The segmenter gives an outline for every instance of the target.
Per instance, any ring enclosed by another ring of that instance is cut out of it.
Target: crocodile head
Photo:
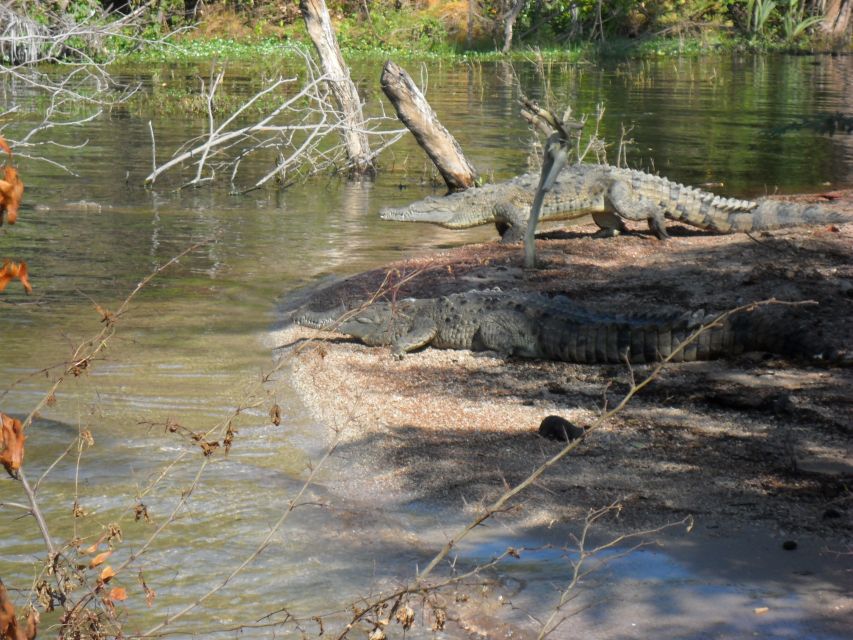
[[[416,317],[416,301],[408,299],[393,303],[385,302],[376,302],[345,317],[335,330],[339,332],[353,337],[370,346],[380,346],[393,344],[396,338],[409,332]]]
[[[385,207],[380,212],[381,220],[432,223],[446,228],[455,229],[469,228],[495,221],[494,206],[508,197],[506,187],[502,185],[486,185],[443,196],[430,196],[403,207]]]

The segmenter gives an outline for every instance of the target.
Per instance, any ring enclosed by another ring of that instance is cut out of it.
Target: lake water
[[[114,311],[142,278],[194,243],[205,243],[140,291],[107,347],[81,376],[68,378],[28,431],[26,473],[33,484],[83,429],[93,433],[94,447],[73,450],[52,469],[39,488],[40,503],[57,542],[83,536],[90,545],[108,523],[120,523],[124,538],[110,562],[114,567],[143,546],[158,525],[173,520],[121,579],[129,594],[127,630],[144,630],[214,586],[255,549],[293,499],[323,448],[324,427],[313,422],[281,375],[264,386],[258,382],[275,361],[268,337],[289,292],[327,276],[353,273],[390,260],[496,236],[491,228],[452,232],[426,226],[380,223],[379,207],[414,200],[434,191],[426,158],[408,138],[383,155],[375,181],[348,182],[338,177],[318,177],[283,191],[268,189],[232,197],[227,183],[180,191],[180,178],[167,176],[149,189],[142,187],[152,156],[149,120],[156,134],[158,162],[205,129],[205,118],[152,112],[153,100],[114,108],[80,126],[50,130],[39,137],[66,144],[21,151],[16,161],[27,188],[18,224],[0,228],[0,256],[28,262],[35,291],[28,299],[13,282],[0,298],[0,411],[23,418],[36,406],[78,344],[96,335],[103,325],[96,305]],[[735,55],[716,58],[592,64],[435,64],[408,69],[417,78],[428,78],[430,103],[484,177],[500,179],[526,170],[531,136],[518,115],[518,92],[572,106],[574,115],[594,113],[598,103],[606,106],[600,132],[616,149],[622,125],[630,128],[629,164],[731,196],[822,190],[853,185],[853,136],[829,136],[808,128],[779,129],[827,113],[853,114],[853,57],[762,58]],[[173,628],[200,635],[260,619],[284,608],[298,616],[333,611],[374,589],[404,581],[437,550],[429,543],[402,544],[412,531],[427,527],[424,514],[391,511],[377,515],[366,505],[343,504],[322,474],[307,498],[324,507],[299,507],[254,564]],[[0,574],[7,585],[29,588],[45,550],[33,522],[8,507],[0,512]],[[197,87],[208,66],[167,69],[120,69],[118,74],[152,96],[176,88]],[[203,456],[188,434],[220,427],[231,418],[238,433],[229,456],[215,455],[196,481]],[[370,114],[380,111],[379,62],[354,69]],[[233,68],[228,75],[231,94],[250,94],[260,88],[254,70]],[[14,140],[34,125],[36,115],[6,121],[3,135]],[[7,85],[6,103],[38,104],[39,96]],[[1,501],[25,502],[19,483],[3,479]],[[143,606],[137,570],[158,594],[153,609]],[[272,425],[267,412],[274,401],[282,408],[281,426]],[[134,520],[134,506],[143,502],[153,523]],[[242,637],[272,637],[272,630],[246,629]],[[48,157],[66,166],[73,174],[34,157]],[[85,517],[72,517],[75,495]],[[185,505],[178,501],[191,486],[194,492]]]

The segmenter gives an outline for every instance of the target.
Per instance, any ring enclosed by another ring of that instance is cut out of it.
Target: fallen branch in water
[[[230,192],[243,194],[259,188],[276,179],[281,186],[290,186],[298,176],[305,177],[333,167],[346,167],[348,162],[345,146],[337,136],[350,128],[344,114],[335,106],[329,75],[322,73],[306,50],[294,50],[303,60],[306,77],[300,86],[298,76],[287,78],[280,77],[249,98],[218,124],[214,111],[215,96],[223,84],[224,72],[213,74],[207,82],[202,81],[202,91],[207,103],[207,132],[187,142],[167,161],[153,168],[145,179],[145,185],[152,185],[167,172],[176,171],[184,164],[195,165],[195,175],[181,187],[192,187],[228,180]],[[378,128],[392,119],[384,115],[365,120],[365,130],[357,133],[380,138],[381,144],[369,154],[370,161],[404,134],[406,130]],[[245,161],[259,155],[274,159],[272,169],[251,180],[247,186],[237,186],[237,177]],[[265,110],[263,116],[253,124],[237,126],[237,122],[249,111],[276,95],[284,96],[273,106]],[[152,146],[156,148],[153,127],[150,123]],[[294,94],[286,90],[294,86],[299,86]]]

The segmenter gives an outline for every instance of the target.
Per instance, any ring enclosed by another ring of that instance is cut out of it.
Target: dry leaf
[[[104,583],[108,582],[111,578],[115,576],[115,572],[110,566],[106,566],[102,571],[99,577],[100,582]]]
[[[127,599],[126,590],[122,587],[113,587],[109,592],[106,599],[113,601],[123,601]]]
[[[275,426],[279,426],[281,422],[281,410],[278,404],[274,403],[271,408],[269,414],[272,422]]]
[[[21,421],[0,413],[0,462],[12,478],[17,478],[17,472],[22,466],[24,455],[24,444],[26,437],[23,432],[23,427]]]
[[[4,178],[0,180],[0,226],[2,226],[4,213],[8,223],[13,225],[16,221],[24,190],[24,185],[19,176],[17,170],[12,167],[7,165],[4,171]]]
[[[432,629],[435,631],[440,631],[444,630],[446,622],[446,612],[443,608],[435,607],[432,612],[433,614],[433,620]]]
[[[398,623],[402,625],[404,630],[407,630],[411,627],[415,620],[415,612],[407,605],[405,605],[398,609],[395,617]]]
[[[106,551],[99,554],[92,559],[89,564],[89,568],[93,568],[98,566],[104,562],[112,553],[112,551]]]
[[[12,155],[12,151],[6,140],[1,136],[0,137],[0,149],[1,149],[7,153],[11,158]]]
[[[209,442],[202,440],[198,443],[202,450],[205,457],[211,456],[215,450],[220,446],[217,441]]]
[[[1,269],[0,267],[0,291],[4,290],[9,282],[16,278],[20,280],[27,294],[32,293],[32,287],[28,278],[28,269],[25,262],[15,263],[9,260],[5,260]]]
[[[147,507],[144,503],[140,502],[134,508],[135,517],[135,521],[143,520],[147,523],[151,522],[147,509]]]
[[[138,579],[142,587],[145,594],[147,604],[150,609],[156,596],[156,593],[153,589],[149,588],[145,581],[141,569],[138,575]]]
[[[0,637],[4,640],[32,640],[36,637],[37,627],[39,620],[38,614],[34,609],[28,614],[26,628],[24,629],[20,627],[15,614],[15,608],[8,596],[8,593],[4,584],[0,580]]]

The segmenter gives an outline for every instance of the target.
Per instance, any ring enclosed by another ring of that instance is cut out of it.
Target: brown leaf
[[[108,592],[107,599],[114,601],[123,601],[127,599],[127,595],[126,590],[122,587],[114,587]]]
[[[211,456],[215,450],[220,446],[217,441],[209,442],[202,440],[198,443],[202,450],[205,457]]]
[[[275,426],[279,426],[281,422],[281,410],[278,404],[274,403],[271,408],[269,414],[272,422]]]
[[[106,551],[99,554],[93,558],[89,563],[89,568],[93,568],[103,563],[112,553],[112,551]]]
[[[413,624],[415,620],[415,613],[408,605],[404,605],[397,610],[395,617],[398,623],[402,625],[404,630],[408,630]]]
[[[16,221],[24,190],[24,185],[20,178],[16,169],[7,165],[4,171],[4,178],[0,180],[0,226],[2,226],[3,216],[5,214],[7,222],[13,225]]]
[[[435,631],[440,631],[444,630],[446,622],[446,611],[442,608],[438,607],[434,607],[432,612],[433,614],[433,620],[432,629]]]
[[[1,149],[6,152],[9,156],[12,156],[12,151],[6,140],[1,135],[0,138],[0,149]]]
[[[115,576],[115,572],[110,566],[106,566],[101,572],[99,576],[99,581],[102,583],[107,583],[111,578]]]
[[[146,600],[147,605],[149,608],[153,606],[153,602],[156,597],[156,591],[147,587],[145,590]]]
[[[116,319],[115,314],[99,305],[97,303],[93,303],[96,310],[101,316],[100,322],[105,323],[108,327],[115,323]]]
[[[76,499],[72,506],[72,514],[74,518],[82,518],[87,515]]]
[[[23,427],[21,421],[0,413],[0,462],[12,478],[17,478],[17,472],[22,466],[24,455],[24,444],[26,437],[23,432]]]
[[[40,621],[40,617],[38,612],[35,608],[31,608],[27,616],[27,623],[24,637],[27,640],[35,640],[37,633],[37,628]]]
[[[39,619],[38,614],[35,610],[31,610],[27,617],[26,629],[20,627],[15,614],[15,608],[10,599],[4,584],[0,580],[0,637],[4,640],[33,640],[36,636]]]
[[[226,432],[222,445],[223,445],[226,456],[229,452],[233,444],[234,438],[237,432],[232,426],[231,422],[229,421]]]
[[[27,294],[32,293],[32,287],[28,278],[28,269],[25,262],[15,263],[9,260],[5,260],[1,269],[0,267],[0,291],[4,290],[9,282],[16,278],[20,280]]]
[[[142,587],[145,594],[146,600],[148,607],[151,607],[155,598],[156,598],[156,593],[153,589],[149,588],[145,581],[141,569],[138,575],[138,579]]]
[[[135,517],[135,521],[143,520],[147,523],[151,522],[147,509],[147,507],[144,503],[140,502],[134,508]]]

